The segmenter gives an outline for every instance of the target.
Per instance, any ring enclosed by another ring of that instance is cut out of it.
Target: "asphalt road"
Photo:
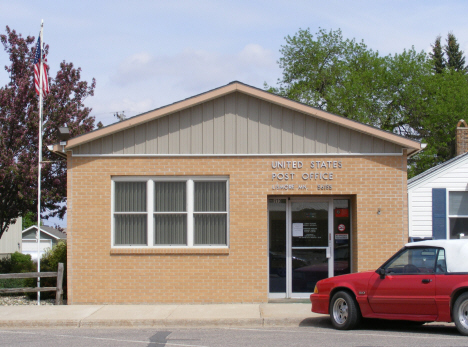
[[[86,347],[95,346],[151,346],[158,347],[162,346],[185,347],[239,346],[243,347],[252,346],[361,346],[468,346],[468,336],[461,336],[453,325],[440,325],[434,324],[408,327],[407,323],[395,323],[375,321],[366,322],[360,329],[351,331],[339,331],[332,329],[328,318],[313,318],[301,327],[258,328],[254,329],[244,328],[201,328],[197,329],[169,328],[140,329],[136,328],[108,329],[87,329],[83,328],[61,329],[0,329],[0,346],[82,346]]]

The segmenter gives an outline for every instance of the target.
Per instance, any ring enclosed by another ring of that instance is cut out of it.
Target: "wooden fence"
[[[16,293],[37,292],[56,291],[56,299],[55,304],[59,305],[63,304],[63,276],[64,268],[63,263],[58,263],[58,272],[44,272],[22,273],[0,274],[0,279],[8,279],[31,278],[35,278],[56,277],[57,279],[56,287],[40,287],[30,288],[32,287],[24,288],[8,288],[0,289],[0,293]]]

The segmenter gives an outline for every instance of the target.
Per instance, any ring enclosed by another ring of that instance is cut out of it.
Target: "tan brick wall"
[[[68,184],[68,296],[70,304],[91,303],[198,303],[266,302],[268,298],[267,197],[273,195],[350,196],[352,205],[353,270],[360,271],[375,268],[407,242],[406,156],[332,157],[255,157],[103,158],[74,157],[68,156]],[[213,252],[207,251],[162,251],[122,252],[111,250],[111,177],[124,175],[171,176],[228,176],[230,181],[230,246],[228,251]],[[296,172],[295,179],[288,184],[305,184],[308,190],[279,191],[273,189],[272,172]],[[334,172],[333,181],[324,182],[332,185],[332,190],[317,190],[316,181],[302,181],[301,173],[314,172]],[[308,167],[311,160],[341,161],[342,168],[313,170]],[[303,161],[303,169],[272,169],[272,161]]]

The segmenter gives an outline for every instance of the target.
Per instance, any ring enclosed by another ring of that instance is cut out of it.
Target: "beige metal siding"
[[[203,154],[203,145],[202,141],[203,137],[203,117],[202,106],[198,105],[191,109],[192,113],[192,134],[191,141],[192,145],[190,153],[193,154]]]
[[[270,131],[271,121],[271,113],[272,115],[271,107],[271,103],[266,102],[261,100],[260,104],[259,125],[259,153],[263,154],[267,154],[271,153],[271,147],[270,143],[271,139]]]
[[[247,117],[248,111],[247,107],[248,103],[248,98],[246,95],[239,93],[237,99],[237,111],[236,118],[237,126],[236,147],[237,149],[236,154],[246,154],[247,152],[248,138],[247,134],[248,124],[248,119]]]
[[[293,127],[294,121],[293,117],[294,113],[292,110],[287,109],[283,109],[282,112],[282,134],[281,138],[282,142],[282,152],[280,153],[292,153],[292,145]]]
[[[350,154],[390,153],[401,154],[403,149],[395,144],[307,114],[301,113],[285,107],[238,92],[229,94],[156,119],[149,122],[79,146],[73,149],[75,155],[113,154],[138,155],[188,155],[205,154],[209,155],[238,154],[333,154],[337,153]]]
[[[351,137],[350,130],[346,128],[340,127],[339,129],[338,150],[339,153],[352,153],[351,148],[351,142],[350,144]]]
[[[237,93],[233,93],[225,96],[225,124],[224,135],[225,153],[236,153],[236,148],[237,140],[236,142],[237,132],[237,121],[236,123],[237,115]]]

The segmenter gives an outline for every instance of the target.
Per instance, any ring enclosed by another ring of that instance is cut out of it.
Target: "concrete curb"
[[[8,306],[0,307],[0,328],[67,328],[74,327],[78,328],[131,327],[186,327],[190,328],[203,327],[247,327],[251,328],[272,327],[297,327],[303,325],[308,318],[320,316],[310,312],[310,304],[221,304],[217,305],[88,305],[52,306]]]

